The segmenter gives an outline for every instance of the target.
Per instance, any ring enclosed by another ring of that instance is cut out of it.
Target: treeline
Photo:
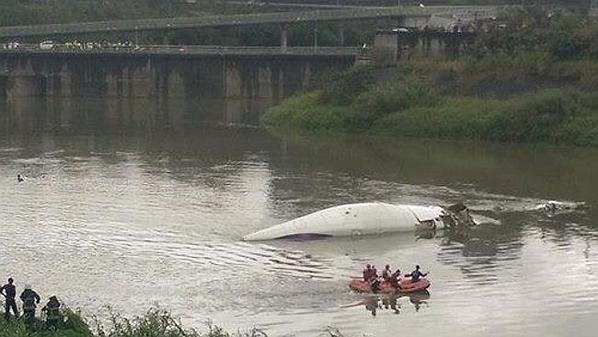
[[[289,127],[314,131],[366,132],[380,134],[421,137],[482,139],[498,141],[531,142],[548,142],[598,146],[598,24],[577,16],[518,9],[480,33],[475,44],[468,54],[457,59],[415,59],[403,62],[393,68],[378,68],[374,66],[356,69],[324,79],[308,94],[292,98],[267,112],[263,118],[264,125],[275,127]]]
[[[125,19],[182,16],[193,16],[219,12],[225,9],[217,0],[202,0],[189,4],[184,1],[170,0],[74,0],[1,0],[0,5],[0,26],[25,25],[31,24],[60,23]]]
[[[480,30],[473,50],[476,56],[480,57],[501,54],[511,55],[530,52],[543,53],[550,57],[560,59],[570,59],[593,58],[598,57],[598,22],[590,18],[573,15],[569,15],[564,12],[556,12],[546,11],[536,8],[528,8],[524,10],[509,10],[503,19]]]
[[[155,0],[104,1],[100,0],[59,0],[37,1],[9,0],[4,0],[0,2],[0,25],[5,26],[35,24],[78,22],[126,18],[149,17],[161,16],[160,7]],[[165,15],[170,14],[167,8]]]

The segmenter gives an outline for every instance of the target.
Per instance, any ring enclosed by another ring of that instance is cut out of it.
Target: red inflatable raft
[[[416,282],[411,282],[411,278],[407,278],[399,280],[399,288],[395,288],[388,282],[384,281],[380,283],[380,289],[377,293],[392,293],[396,292],[407,293],[422,291],[427,289],[431,285],[430,281],[425,278],[421,278]],[[370,286],[368,282],[359,279],[355,279],[350,282],[349,287],[353,290],[357,292],[364,293],[371,293],[372,291]]]

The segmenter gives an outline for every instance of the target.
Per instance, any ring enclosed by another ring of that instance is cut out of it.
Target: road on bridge
[[[396,7],[360,8],[283,12],[237,15],[206,16],[202,17],[172,18],[128,20],[94,22],[24,26],[0,27],[0,39],[24,37],[68,35],[87,33],[108,32],[127,32],[161,30],[173,30],[178,29],[235,26],[263,24],[276,24],[309,22],[318,21],[348,21],[352,20],[403,17],[429,17],[440,14],[449,14],[468,15],[479,18],[495,16],[500,7],[490,6],[432,6],[430,7]]]

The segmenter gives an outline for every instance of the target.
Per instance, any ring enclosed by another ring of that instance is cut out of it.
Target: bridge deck
[[[0,27],[0,38],[61,35],[103,32],[166,30],[189,28],[198,28],[281,23],[294,23],[320,21],[345,21],[350,20],[401,17],[428,17],[434,14],[461,13],[466,13],[473,16],[482,17],[496,14],[497,7],[493,6],[433,6],[429,7],[395,7],[361,8],[283,12],[237,15],[230,15],[195,17],[109,21],[79,23],[24,26]]]

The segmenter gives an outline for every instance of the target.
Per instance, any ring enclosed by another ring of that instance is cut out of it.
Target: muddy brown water
[[[201,328],[207,319],[232,330],[260,327],[270,335],[318,336],[328,325],[337,328],[346,336],[409,334],[415,336],[594,336],[598,325],[598,215],[598,149],[573,147],[398,139],[364,136],[274,136],[257,127],[227,127],[210,124],[158,123],[122,122],[122,118],[108,109],[91,118],[84,103],[67,122],[56,116],[51,118],[35,109],[0,109],[0,277],[14,276],[20,289],[29,282],[45,297],[55,294],[72,307],[80,307],[86,315],[105,315],[107,305],[129,316],[141,314],[155,303],[176,313],[187,325]],[[443,205],[464,200],[485,223],[462,237],[440,231],[426,238],[408,234],[309,241],[241,242],[242,235],[333,205],[365,201]],[[370,261],[381,269],[386,262],[407,272],[417,263],[430,272],[432,285],[428,293],[394,298],[359,295],[348,290],[348,280]],[[586,203],[583,209],[548,214],[536,208],[551,199],[573,207]],[[21,184],[15,178],[20,172],[28,178]]]

